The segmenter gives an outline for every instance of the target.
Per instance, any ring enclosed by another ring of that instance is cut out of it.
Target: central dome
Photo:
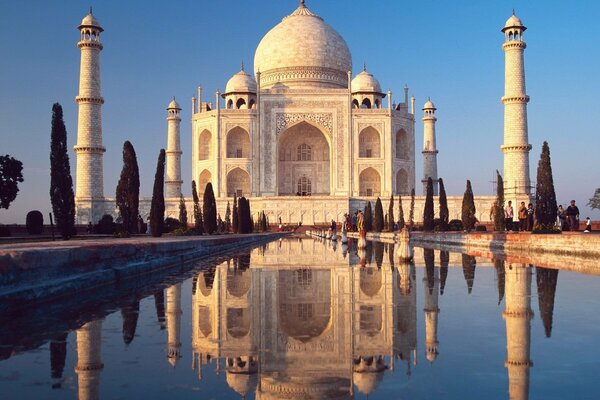
[[[286,17],[263,37],[256,50],[254,60],[254,70],[261,73],[260,83],[262,88],[269,88],[279,83],[291,88],[315,87],[326,88],[346,88],[348,84],[348,72],[352,67],[351,54],[345,41],[334,29],[306,7],[303,0],[299,7],[290,15]]]

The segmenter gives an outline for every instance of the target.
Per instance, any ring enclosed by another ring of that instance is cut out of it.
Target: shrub
[[[26,217],[26,227],[28,234],[33,235],[41,234],[43,230],[43,216],[41,212],[37,210],[33,210],[28,213]]]
[[[461,220],[457,219],[454,219],[449,222],[449,230],[452,231],[462,231],[463,229],[463,224]]]
[[[167,217],[164,222],[163,229],[163,233],[169,233],[179,228],[181,228],[181,224],[179,220],[174,218],[168,217]]]
[[[5,225],[0,225],[0,237],[10,237],[11,235],[11,231],[9,227]]]
[[[113,218],[111,215],[105,214],[93,228],[93,233],[98,234],[113,234],[115,231],[115,226]]]
[[[384,228],[384,221],[383,210],[381,201],[379,197],[378,196],[375,204],[374,215],[372,226],[373,231],[376,232],[382,232]]]
[[[118,238],[128,238],[130,237],[130,233],[127,231],[123,229],[121,229],[113,233],[113,237]]]
[[[477,227],[476,225],[475,231],[480,232],[486,232],[487,230],[486,226],[484,225],[478,225]]]
[[[186,228],[177,228],[172,231],[172,234],[175,236],[191,236],[195,234],[196,233],[194,229]]]

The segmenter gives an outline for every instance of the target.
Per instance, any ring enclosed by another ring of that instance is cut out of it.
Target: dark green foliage
[[[404,212],[403,210],[402,199],[400,195],[398,195],[399,210],[398,229],[398,230],[402,230],[405,226]]]
[[[423,215],[423,231],[433,231],[434,227],[434,215],[433,192],[433,181],[430,176],[427,181],[426,190],[426,196]]]
[[[229,200],[227,203],[225,218],[224,223],[225,227],[224,225],[225,232],[230,232],[231,230],[231,210]]]
[[[375,206],[373,222],[373,226],[372,227],[374,232],[382,232],[384,228],[384,221],[383,210],[381,201],[379,197],[378,196],[376,202]]]
[[[414,188],[411,189],[410,198],[409,221],[409,231],[413,231],[414,221],[414,216],[415,196],[415,192]]]
[[[18,183],[23,182],[22,168],[22,164],[23,163],[8,155],[0,156],[0,208],[8,209],[10,204],[16,197],[19,190],[18,187]]]
[[[135,151],[132,145],[129,141],[125,141],[123,147],[123,166],[116,190],[116,203],[122,219],[123,230],[130,233],[137,233],[137,217],[139,213],[139,188],[140,184],[139,175],[139,170]]]
[[[381,269],[383,261],[385,244],[384,243],[379,241],[375,241],[374,243],[373,241],[373,250],[376,266]]]
[[[505,293],[505,265],[503,260],[499,259],[494,259],[494,266],[496,270],[497,279],[498,293],[498,306],[501,303]]]
[[[138,320],[139,312],[139,301],[135,301],[131,304],[127,305],[121,309],[121,313],[123,321],[122,328],[122,334],[124,343],[127,345],[131,343],[135,335]]]
[[[75,234],[75,204],[72,179],[70,169],[69,159],[67,151],[67,134],[63,119],[63,113],[62,108],[59,103],[54,103],[52,110],[51,146],[50,159],[51,178],[50,187],[50,195],[54,217],[57,229],[64,240],[68,239]]]
[[[423,249],[424,255],[424,259],[426,270],[426,274],[427,286],[429,290],[429,294],[432,294],[435,282],[434,269],[435,271],[435,260],[434,249]]]
[[[537,179],[535,201],[535,211],[536,225],[551,227],[555,224],[556,216],[557,204],[553,179],[549,147],[547,142],[543,142],[542,151],[537,170]]]
[[[183,195],[180,195],[179,210],[179,223],[182,228],[187,228],[187,221],[188,219],[187,214],[187,210],[185,202]]]
[[[160,289],[154,293],[155,306],[157,317],[158,322],[161,330],[164,330],[166,327],[165,307],[164,290]],[[194,295],[195,293],[195,285],[194,287]]]
[[[394,200],[393,193],[390,198],[390,202],[389,203],[387,217],[388,231],[392,232],[395,230],[394,227],[395,221],[393,208],[394,204]]]
[[[462,254],[462,260],[463,272],[467,285],[469,295],[472,291],[475,275],[476,262],[475,257],[466,254]]]
[[[557,281],[559,270],[557,269],[551,269],[536,267],[536,276],[538,296],[538,301],[541,319],[543,323],[546,337],[550,337],[552,332],[553,314]]]
[[[204,232],[208,234],[213,234],[217,229],[217,210],[215,197],[213,189],[211,182],[208,182],[205,189],[203,199],[203,213]]]
[[[496,199],[495,201],[492,215],[494,224],[494,230],[496,231],[505,232],[504,206],[504,189],[503,178],[496,169],[497,177]]]
[[[439,178],[439,221],[440,219],[439,227],[439,231],[448,231],[449,213],[447,198],[444,183],[442,178]]]
[[[474,198],[470,180],[467,180],[466,189],[463,197],[462,206],[461,218],[464,230],[468,231],[473,230],[476,222],[476,210],[474,202]]]
[[[449,222],[449,230],[452,231],[462,231],[464,228],[461,220],[457,219],[454,219]]]
[[[0,225],[0,237],[10,237],[12,233],[11,232],[10,227],[5,225]]]
[[[365,232],[369,232],[372,231],[373,226],[373,222],[372,209],[370,201],[368,201],[364,211],[364,228]]]
[[[29,211],[26,217],[26,227],[28,234],[32,235],[41,234],[43,230],[43,216],[41,212],[37,210]]]
[[[449,259],[449,252],[447,251],[442,251],[444,250],[440,251],[440,295],[443,295],[447,278],[448,273]]]
[[[179,219],[176,219],[171,217],[167,217],[164,221],[163,226],[163,233],[170,233],[175,231],[176,230],[181,227],[181,225]]]
[[[239,222],[238,233],[244,234],[251,233],[253,230],[254,221],[252,220],[249,205],[249,201],[243,196],[238,199],[238,220]]]
[[[201,235],[203,232],[203,223],[202,214],[199,202],[199,198],[197,192],[196,184],[195,181],[192,181],[192,193],[194,208],[194,218],[196,235],[197,234]]]
[[[151,202],[150,221],[150,234],[155,237],[161,237],[163,230],[165,205],[164,198],[164,180],[165,158],[165,150],[161,149],[158,158],[153,189],[153,194]]]
[[[93,228],[93,233],[98,234],[108,234],[112,235],[115,232],[116,228],[112,215],[104,214],[98,222]]]
[[[268,230],[268,226],[266,214],[262,210],[261,228],[261,229],[263,232],[267,232]]]
[[[247,205],[247,216],[249,219],[250,229],[250,233],[253,233],[254,231],[254,220],[251,212],[250,201],[249,199],[246,199]]]
[[[596,188],[595,192],[593,197],[589,199],[589,201],[587,205],[592,209],[600,209],[600,188]]]
[[[239,229],[239,228],[238,207],[236,194],[234,194],[233,202],[232,219],[232,232],[234,233],[238,233]]]

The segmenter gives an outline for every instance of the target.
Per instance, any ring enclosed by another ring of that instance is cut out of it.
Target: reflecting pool
[[[365,251],[308,238],[289,238],[217,258],[208,258],[178,272],[78,294],[72,298],[23,310],[16,315],[0,317],[0,398],[29,399],[132,399],[242,399],[425,399],[434,398],[457,399],[600,399],[600,351],[597,344],[600,333],[600,277],[437,250],[415,248],[415,263],[398,263],[393,244],[372,242]]]

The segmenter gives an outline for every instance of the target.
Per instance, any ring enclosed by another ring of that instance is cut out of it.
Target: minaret
[[[76,332],[77,342],[77,363],[75,370],[78,376],[78,399],[83,400],[96,400],[100,399],[100,375],[104,366],[101,360],[101,338],[102,320],[96,320],[85,324]]]
[[[100,39],[100,34],[103,30],[98,21],[93,15],[90,8],[90,13],[84,18],[78,28],[81,33],[81,39],[77,45],[81,52],[79,95],[75,98],[79,108],[78,120],[77,143],[74,148],[77,159],[76,182],[76,202],[89,201],[91,209],[93,200],[103,200],[103,155],[105,151],[102,138],[102,125],[101,108],[104,101],[100,92],[100,52],[103,48]],[[95,220],[94,215],[90,213],[90,220]]]
[[[422,182],[423,184],[423,194],[426,195],[426,190],[428,178],[431,177],[433,181],[433,192],[434,196],[438,196],[438,184],[437,161],[437,157],[438,151],[436,147],[436,143],[435,124],[437,120],[435,114],[436,108],[429,98],[423,107],[424,117],[423,115],[424,133],[423,162],[423,168],[424,174]]]
[[[439,309],[438,304],[438,298],[440,281],[439,274],[439,269],[434,267],[431,268],[433,275],[433,287],[430,286],[428,277],[423,277],[425,299],[424,300],[425,305],[424,309],[425,317],[425,338],[426,356],[429,361],[432,362],[436,360],[438,354],[438,349],[437,330]],[[431,251],[433,254],[433,250],[429,249],[425,249],[425,251]],[[432,256],[432,264],[434,262]]]
[[[506,324],[507,354],[505,366],[508,370],[509,400],[528,400],[529,386],[529,370],[533,365],[530,359],[530,321],[534,315],[530,307],[531,299],[531,287],[532,273],[531,268],[524,264],[511,264],[507,262],[505,266],[505,288],[506,306],[503,315]]]
[[[180,125],[181,119],[180,114],[181,108],[174,98],[169,104],[167,110],[167,120],[168,130],[166,158],[165,198],[179,198],[181,195],[181,188],[182,184],[181,175],[181,155],[182,153],[180,145]]]
[[[526,44],[523,40],[523,32],[527,29],[515,15],[513,10],[513,15],[508,19],[502,31],[505,35],[505,42],[502,46],[505,56],[505,93],[501,100],[504,105],[504,143],[501,147],[504,157],[504,196],[507,203],[510,199],[515,207],[522,201],[527,201],[531,193],[530,185],[529,158],[529,153],[531,146],[528,142],[527,105],[529,98],[526,93],[524,63],[524,51]]]
[[[180,352],[181,345],[180,338],[181,316],[182,312],[181,305],[181,282],[166,289],[167,303],[167,309],[166,313],[167,321],[167,329],[168,343],[167,354],[169,363],[174,367],[175,367],[178,360],[181,357]]]

